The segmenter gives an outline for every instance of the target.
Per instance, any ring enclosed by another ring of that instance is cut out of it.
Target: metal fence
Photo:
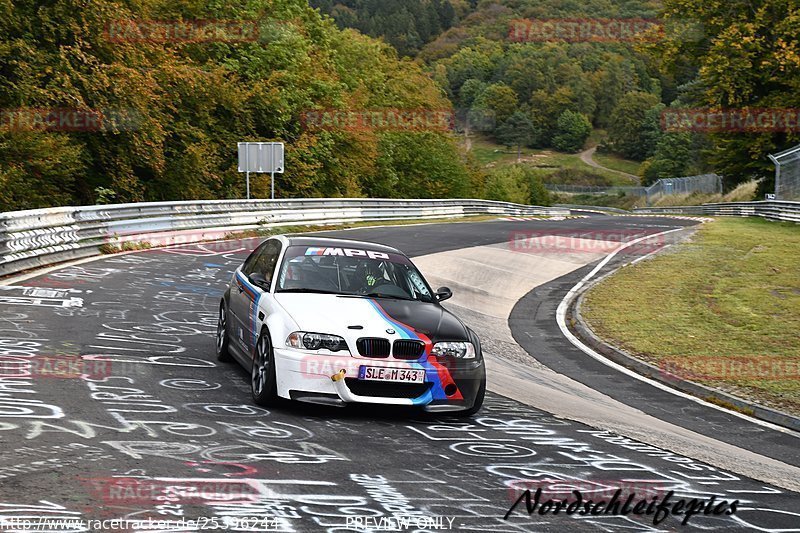
[[[768,156],[776,166],[775,187],[775,200],[800,200],[800,145],[793,148],[777,154]]]
[[[614,186],[609,187],[556,184],[544,184],[550,192],[579,194],[619,195],[623,194],[631,196],[644,197],[648,205],[660,196],[679,195],[686,195],[695,193],[706,194],[722,194],[722,178],[715,174],[705,174],[696,176],[677,178],[661,179],[648,187]]]
[[[578,194],[611,195],[616,195],[623,194],[635,196],[646,196],[646,188],[637,186],[590,186],[563,184],[546,183],[545,186],[548,191],[557,193]]]
[[[715,174],[706,174],[697,176],[669,179],[660,179],[647,189],[646,195],[649,202],[658,196],[700,194],[722,194],[722,181],[721,177]]]
[[[404,200],[374,199],[312,199],[308,200],[237,200],[143,203],[100,206],[67,207],[0,213],[0,277],[29,269],[99,254],[104,245],[120,246],[126,243],[146,243],[155,246],[190,243],[224,238],[232,232],[292,225],[328,225],[340,223],[410,219],[456,218],[473,215],[528,216],[544,215],[565,216],[570,213],[567,209],[548,208],[482,200],[436,200],[426,199]]]

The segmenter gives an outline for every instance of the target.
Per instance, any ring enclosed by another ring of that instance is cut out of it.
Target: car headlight
[[[298,331],[290,334],[286,340],[286,346],[291,348],[311,350],[317,350],[324,349],[332,352],[343,351],[349,351],[346,341],[341,337],[333,335]]]
[[[469,342],[439,342],[434,345],[431,353],[438,357],[450,357],[462,359],[471,359],[475,358],[476,354],[475,348],[473,344]]]

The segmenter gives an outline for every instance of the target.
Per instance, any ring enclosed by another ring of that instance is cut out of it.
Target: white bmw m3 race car
[[[252,399],[260,405],[271,405],[278,398],[340,406],[353,403],[416,406],[430,412],[451,412],[470,416],[480,410],[485,392],[485,369],[480,343],[475,333],[439,304],[453,294],[446,287],[434,292],[410,260],[399,250],[382,245],[338,239],[278,235],[263,242],[235,272],[220,304],[216,344],[218,358],[223,361],[235,360],[251,372]]]

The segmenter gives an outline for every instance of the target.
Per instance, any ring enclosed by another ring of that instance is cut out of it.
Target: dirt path
[[[637,184],[639,184],[641,180],[639,176],[633,175],[628,173],[605,167],[596,162],[593,157],[598,147],[594,146],[584,151],[579,154],[581,160],[588,165],[592,167],[615,173],[626,177]]]

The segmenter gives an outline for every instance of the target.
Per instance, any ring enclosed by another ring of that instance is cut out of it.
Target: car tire
[[[475,400],[473,404],[470,408],[454,413],[456,417],[469,417],[477,414],[480,410],[483,404],[485,395],[486,387],[486,383],[485,378],[481,383],[477,392]]]
[[[276,373],[275,374],[274,355],[270,336],[267,330],[263,330],[260,335],[257,342],[251,370],[251,389],[254,402],[261,406],[269,406],[274,405],[277,400]]]
[[[216,349],[217,359],[222,362],[231,362],[233,359],[229,349],[228,322],[228,312],[225,301],[223,300],[220,305],[216,337]]]

